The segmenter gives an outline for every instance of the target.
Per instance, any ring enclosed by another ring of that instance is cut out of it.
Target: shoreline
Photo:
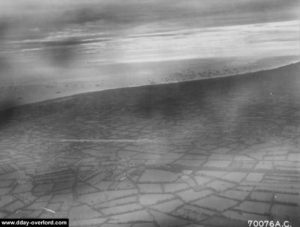
[[[28,105],[39,104],[43,104],[48,102],[52,103],[53,102],[61,101],[71,99],[78,96],[88,94],[102,92],[107,92],[111,91],[128,89],[135,88],[140,88],[154,86],[159,86],[177,84],[186,83],[190,83],[198,81],[206,81],[210,80],[223,79],[235,77],[240,77],[245,76],[249,74],[254,74],[262,72],[266,72],[283,68],[299,64],[300,62],[300,61],[296,61],[289,64],[271,68],[243,73],[233,74],[204,78],[200,78],[188,80],[179,81],[167,82],[163,82],[155,84],[135,85],[123,87],[107,88],[108,89],[93,90],[85,92],[76,93],[69,95],[53,98],[39,101],[35,102],[30,102],[14,106],[19,107]]]
[[[1,108],[1,106],[5,106],[6,103],[14,103],[9,108],[19,107],[28,105],[39,104],[50,102],[56,102],[60,100],[72,99],[74,97],[81,95],[93,93],[110,91],[115,90],[137,88],[142,87],[155,86],[159,86],[185,83],[189,83],[199,81],[220,79],[224,78],[237,77],[242,77],[249,74],[252,74],[274,70],[294,65],[300,63],[300,60],[296,59],[286,64],[277,65],[273,67],[266,67],[262,69],[255,69],[250,71],[244,72],[231,73],[227,74],[208,77],[203,76],[201,79],[201,77],[191,78],[179,80],[162,81],[151,83],[144,83],[133,85],[109,87],[105,88],[99,88],[98,85],[99,80],[93,80],[89,83],[93,84],[95,88],[81,88],[74,92],[66,92],[62,94],[63,92],[57,92],[53,94],[48,94],[48,98],[42,98],[39,100],[21,102],[10,96],[8,91],[7,99],[2,100],[0,103],[1,104],[0,109],[4,110],[8,108]],[[12,87],[13,90],[17,91],[16,87],[17,88],[22,88],[25,92],[26,88],[30,90],[30,86],[33,86],[33,90],[35,87],[40,85],[27,85]],[[74,85],[80,85],[80,83],[74,81]],[[180,74],[184,77],[185,76],[184,72]],[[68,82],[64,84],[68,86]],[[41,86],[47,86],[46,84]],[[56,95],[61,93],[62,95]]]

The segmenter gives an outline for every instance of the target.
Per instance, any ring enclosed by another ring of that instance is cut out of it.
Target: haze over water
[[[0,77],[2,86],[13,85],[23,89],[16,89],[14,96],[33,101],[40,97],[40,89],[49,92],[44,99],[95,90],[159,83],[164,83],[220,76],[232,75],[276,67],[299,61],[300,39],[299,5],[299,1],[268,0],[264,1],[252,0],[233,0],[228,3],[218,0],[163,1],[159,0],[142,1],[130,0],[125,2],[120,0],[106,1],[87,0],[75,2],[70,0],[60,1],[49,1],[25,0],[11,1],[1,0],[0,5],[1,30],[0,45],[0,60],[1,66]],[[28,92],[34,84],[35,91]],[[48,88],[41,88],[42,84],[47,84]]]

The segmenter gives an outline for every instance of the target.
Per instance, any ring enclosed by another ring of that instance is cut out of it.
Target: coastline
[[[208,77],[202,76],[192,71],[190,79],[187,71],[187,75],[184,75],[184,72],[180,74],[181,78],[171,77],[170,81],[163,81],[164,78],[157,82],[153,81],[142,81],[137,84],[131,84],[124,86],[109,86],[103,87],[99,86],[99,79],[96,78],[87,84],[83,82],[73,82],[75,89],[72,91],[67,91],[63,92],[62,89],[56,89],[56,90],[60,90],[55,92],[55,87],[51,88],[51,86],[46,84],[30,85],[11,87],[11,89],[17,94],[12,94],[8,91],[6,97],[2,95],[2,103],[6,103],[8,101],[14,104],[13,106],[21,106],[29,104],[41,103],[48,102],[56,101],[60,99],[69,99],[75,96],[89,93],[109,91],[114,90],[149,86],[153,86],[171,84],[175,84],[187,82],[192,82],[206,80],[212,80],[221,78],[234,77],[242,77],[248,74],[250,74],[262,72],[279,69],[291,65],[298,64],[300,61],[299,59],[295,59],[295,60],[272,66],[262,68],[252,69],[251,71],[243,72],[237,72],[220,75],[216,75]],[[60,86],[70,87],[72,89],[72,81],[68,81]],[[24,97],[24,101],[17,98],[18,94],[20,97]],[[79,88],[80,84],[83,88]],[[40,95],[36,95],[37,93],[41,93]],[[38,91],[39,88],[41,92]]]

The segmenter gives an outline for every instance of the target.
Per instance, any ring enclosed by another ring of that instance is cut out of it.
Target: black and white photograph
[[[0,226],[139,227],[300,227],[300,0],[0,0]]]

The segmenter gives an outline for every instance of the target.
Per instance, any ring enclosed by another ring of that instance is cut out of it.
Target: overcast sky
[[[65,26],[74,25],[82,26],[91,23],[96,23],[99,29],[110,31],[131,28],[135,26],[141,26],[152,25],[151,29],[168,29],[168,27],[195,27],[260,23],[267,22],[292,20],[299,19],[299,13],[300,5],[298,0],[124,0],[80,0],[76,1],[72,0],[0,0],[0,15],[3,23],[10,23],[16,25],[24,25],[37,31],[50,28],[55,30]]]
[[[252,57],[256,60],[281,56],[299,56],[300,50],[300,17],[300,0],[0,0],[0,58],[2,50],[2,59],[8,59],[7,51],[15,52],[11,58],[5,61],[14,61],[12,65],[23,61],[27,62],[26,66],[30,71],[33,67],[37,69],[52,68],[54,63],[61,67],[69,67],[69,63],[75,59],[79,59],[73,67],[92,62],[97,65],[119,63],[176,60],[193,58]],[[26,51],[26,58],[21,54]],[[0,63],[7,64],[0,59]],[[34,74],[28,71],[28,75]],[[17,75],[22,76],[18,71]]]

